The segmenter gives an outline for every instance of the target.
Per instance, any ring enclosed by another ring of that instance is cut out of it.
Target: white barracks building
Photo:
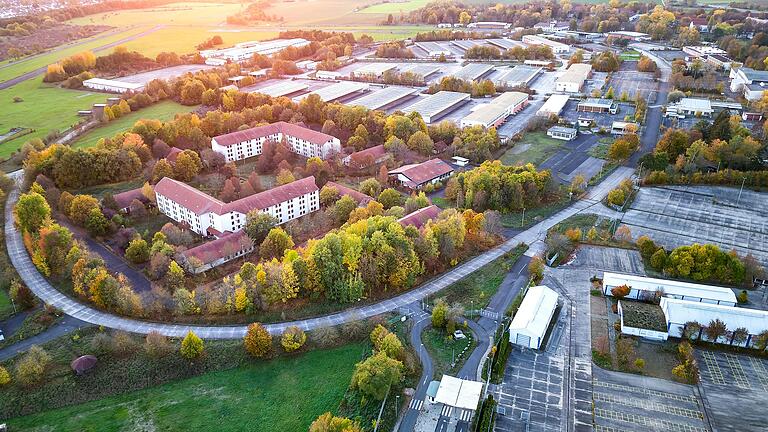
[[[284,141],[294,153],[308,158],[316,156],[326,160],[341,151],[341,144],[338,138],[297,125],[285,122],[278,122],[272,124],[256,127],[219,136],[212,138],[211,143],[212,150],[225,156],[227,162],[241,160],[261,154],[264,142],[269,141],[277,143]]]
[[[319,190],[313,176],[303,179],[227,203],[218,200],[184,183],[166,177],[159,181],[155,187],[158,208],[160,212],[177,222],[186,224],[193,231],[203,236],[213,236],[219,238],[226,234],[242,231],[245,226],[247,213],[252,210],[268,213],[278,219],[278,224],[282,224],[319,209]]]

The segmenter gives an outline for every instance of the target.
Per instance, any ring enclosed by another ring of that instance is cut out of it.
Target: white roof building
[[[570,50],[570,46],[556,41],[551,40],[541,36],[535,35],[526,35],[522,37],[522,42],[529,45],[545,45],[550,47],[553,53],[558,54],[562,53],[566,53]]]
[[[562,92],[575,93],[580,92],[586,80],[588,79],[592,72],[592,66],[588,64],[574,63],[567,70],[567,71],[556,80],[556,91]]]
[[[144,84],[140,83],[133,83],[121,81],[98,78],[94,78],[83,81],[83,86],[94,90],[98,90],[119,93],[124,93],[130,91],[139,91],[144,88]]]
[[[397,64],[393,63],[368,63],[354,70],[352,73],[355,76],[372,76],[376,78],[383,76],[385,72],[397,69]]]
[[[562,111],[569,99],[569,95],[559,94],[552,94],[536,113],[537,116],[543,116],[548,117],[552,115],[559,115]]]
[[[545,286],[536,286],[529,288],[521,304],[510,325],[509,330],[510,342],[519,345],[534,349],[539,349],[544,338],[558,303],[558,293]]]
[[[487,104],[482,105],[461,120],[461,127],[465,127],[479,125],[487,128],[496,127],[502,124],[509,116],[517,113],[523,109],[527,103],[529,95],[521,92],[505,92]]]
[[[745,67],[731,69],[729,76],[731,80],[730,87],[731,91],[736,92],[743,92],[746,99],[750,101],[759,100],[763,95],[764,91],[768,90],[768,71],[761,71]]]
[[[224,63],[228,60],[234,62],[239,62],[250,59],[254,54],[258,54],[268,56],[276,53],[288,47],[301,47],[311,44],[308,40],[300,38],[292,39],[280,39],[262,42],[254,41],[244,42],[237,44],[231,48],[208,50],[200,51],[200,55],[206,59],[206,63],[211,64],[207,61],[215,58],[214,63],[220,63],[223,59]]]
[[[458,408],[475,411],[477,407],[482,394],[483,384],[482,382],[461,379],[443,374],[435,398],[435,402]]]
[[[611,295],[611,289],[624,284],[632,288],[626,298],[631,299],[641,299],[645,296],[652,297],[658,291],[663,292],[663,297],[686,300],[697,302],[733,306],[737,303],[736,296],[730,288],[697,284],[679,281],[652,278],[634,275],[605,272],[603,276],[603,295]]]
[[[293,102],[299,102],[310,95],[315,94],[319,96],[322,101],[327,102],[332,102],[356,93],[361,93],[365,91],[369,88],[369,84],[365,83],[350,81],[342,81],[296,97],[295,97]]]
[[[745,328],[748,332],[748,337],[740,346],[753,347],[755,336],[768,329],[768,311],[738,307],[701,303],[671,298],[661,298],[660,306],[666,318],[669,336],[682,337],[687,322],[696,322],[702,326],[707,326],[713,320],[718,319],[724,323],[728,331],[732,332],[739,328]],[[727,335],[719,338],[716,342],[728,344],[735,344],[731,338]],[[695,336],[693,338],[704,337],[703,335]]]
[[[466,93],[446,91],[440,91],[423,99],[403,109],[404,113],[418,112],[426,123],[430,123],[462,104],[470,99],[470,95]]]

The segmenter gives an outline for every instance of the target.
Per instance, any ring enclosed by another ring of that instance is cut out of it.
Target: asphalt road
[[[12,87],[17,84],[36,77],[45,73],[47,69],[47,65],[0,83],[0,90]],[[164,25],[159,25],[143,32],[121,39],[117,41],[100,46],[91,50],[91,51],[96,52],[102,51],[148,35],[157,31],[165,27]],[[56,52],[63,49],[67,49],[72,47],[91,42],[93,40],[89,40],[70,45],[66,45],[47,53]],[[111,36],[111,34],[101,36],[100,38]]]
[[[637,167],[640,157],[653,151],[659,139],[662,120],[662,106],[667,103],[667,99],[670,88],[668,80],[671,72],[671,68],[666,60],[656,56],[649,52],[642,51],[642,53],[655,61],[661,72],[661,77],[654,101],[649,101],[646,113],[646,119],[644,129],[640,141],[640,149],[631,156],[625,165],[632,167]]]

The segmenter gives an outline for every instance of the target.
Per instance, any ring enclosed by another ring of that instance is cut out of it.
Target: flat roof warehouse
[[[465,102],[470,99],[470,95],[465,93],[446,91],[439,91],[439,92],[421,100],[403,109],[405,113],[419,112],[426,123],[430,123],[460,104]]]

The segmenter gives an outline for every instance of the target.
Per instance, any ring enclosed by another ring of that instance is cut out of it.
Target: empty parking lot
[[[768,404],[768,360],[750,356],[724,352],[716,352],[704,350],[696,350],[696,355],[699,365],[704,396],[714,429],[720,432],[733,432],[765,430],[765,415],[763,411]]]
[[[726,251],[734,249],[742,256],[751,253],[764,266],[768,266],[768,215],[765,211],[768,206],[768,194],[744,190],[739,198],[739,188],[699,186],[642,187],[630,208],[623,216],[622,223],[629,226],[634,238],[645,234],[668,249],[697,242],[716,244]]]
[[[657,88],[657,82],[655,81],[653,73],[647,72],[639,72],[632,70],[620,70],[612,74],[609,84],[614,90],[615,97],[618,98],[622,93],[626,92],[629,98],[633,99],[639,95],[643,100],[654,100],[649,98],[651,92],[655,92]]]

